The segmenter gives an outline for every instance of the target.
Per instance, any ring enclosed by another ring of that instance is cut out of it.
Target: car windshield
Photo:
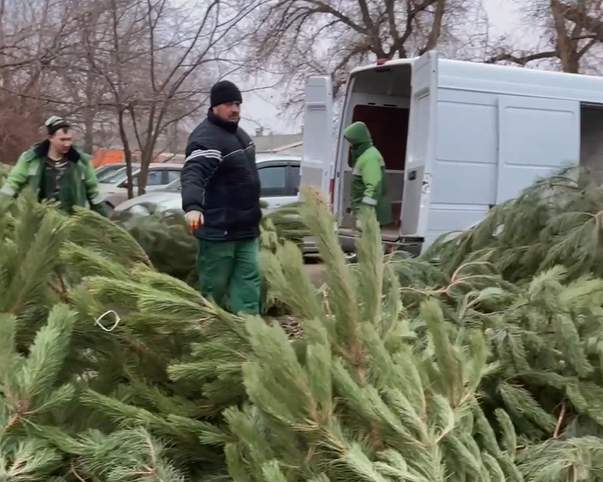
[[[176,179],[176,180],[170,183],[165,186],[164,190],[172,192],[179,192],[181,189],[181,184],[180,179]]]
[[[124,167],[114,172],[107,176],[104,180],[100,181],[99,182],[111,184],[117,184],[127,178],[126,168]]]
[[[116,172],[124,168],[124,167],[120,165],[117,165],[113,166],[107,166],[102,168],[102,171],[97,174],[97,181],[100,182],[105,182],[114,175],[116,174]]]

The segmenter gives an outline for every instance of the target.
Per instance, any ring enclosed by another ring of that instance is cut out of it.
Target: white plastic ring
[[[119,324],[121,320],[119,315],[116,311],[112,310],[108,310],[103,314],[95,320],[95,324],[99,326],[100,328],[106,332],[112,332]],[[107,316],[111,314],[113,314],[114,318],[114,323],[112,327],[108,328],[102,323],[102,320]]]

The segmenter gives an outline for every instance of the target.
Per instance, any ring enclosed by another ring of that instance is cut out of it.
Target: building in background
[[[256,145],[256,152],[268,154],[280,154],[288,156],[301,156],[303,152],[303,137],[302,133],[294,134],[265,134],[259,129],[253,139]],[[93,159],[94,168],[109,164],[124,163],[124,154],[122,149],[118,148],[99,148],[94,152]],[[162,163],[166,162],[175,163],[183,163],[185,159],[184,152],[180,152],[176,153],[163,151],[155,155],[152,162],[157,163]],[[134,162],[140,162],[140,151],[136,150],[132,152],[132,157]]]
[[[288,155],[293,156],[301,156],[303,149],[303,137],[302,133],[294,134],[271,134],[263,135],[261,131],[260,132],[256,131],[256,136],[253,137],[256,147],[256,153],[264,153]]]

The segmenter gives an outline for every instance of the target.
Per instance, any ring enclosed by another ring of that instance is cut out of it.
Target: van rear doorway
[[[370,130],[375,147],[379,150],[385,160],[387,196],[391,206],[393,223],[381,228],[384,241],[394,241],[398,239],[400,230],[410,112],[410,103],[411,87],[410,82],[411,64],[403,64],[357,72],[353,77],[351,92],[347,97],[348,101],[344,107],[344,115],[345,123],[342,127],[342,131],[352,122],[363,121]],[[336,192],[337,200],[336,205],[341,237],[355,237],[355,221],[351,206],[352,162],[350,144],[340,137],[340,154],[337,158],[340,164],[336,166],[338,183]]]

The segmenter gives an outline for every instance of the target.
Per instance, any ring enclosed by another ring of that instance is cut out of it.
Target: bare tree
[[[583,71],[584,61],[594,54],[601,41],[597,36],[597,20],[603,16],[603,0],[576,0],[570,3],[557,0],[538,0],[532,4],[531,8],[526,9],[525,5],[522,11],[526,12],[528,21],[542,29],[541,45],[537,49],[523,50],[513,49],[503,42],[494,49],[487,61],[492,63],[501,62],[515,63],[524,66],[532,62],[548,60],[557,64],[563,72],[578,73]]]
[[[589,32],[585,37],[589,39],[593,42],[598,42],[603,43],[603,1],[599,0],[591,2],[588,6],[582,4],[585,2],[578,2],[574,4],[557,0],[552,0],[552,6],[567,20]]]
[[[129,181],[129,195],[133,196],[132,167],[133,151],[140,151],[142,165],[137,192],[144,192],[150,162],[155,156],[160,140],[174,132],[173,126],[197,112],[204,104],[210,83],[220,76],[241,68],[244,64],[232,55],[232,51],[244,37],[246,30],[237,28],[262,1],[247,2],[241,9],[219,0],[0,0],[0,123],[4,128],[0,137],[0,152],[3,158],[14,156],[39,134],[38,128],[47,114],[56,113],[68,116],[83,127],[84,147],[89,153],[93,149],[95,131],[113,123],[123,147]]]
[[[276,0],[267,2],[254,17],[256,31],[249,57],[258,70],[280,75],[289,83],[288,95],[292,95],[292,103],[296,102],[303,79],[313,73],[326,74],[333,76],[335,92],[339,91],[352,67],[373,59],[404,58],[421,54],[436,47],[442,42],[456,41],[460,25],[467,25],[466,19],[480,6],[475,1],[469,0]]]
[[[70,23],[73,13],[67,2],[54,2],[50,0],[0,0],[0,159],[5,162],[14,162],[19,152],[33,143],[40,135],[39,128],[42,123],[48,103],[52,100],[48,94],[55,80],[51,74],[51,65],[64,52],[68,45],[66,41],[70,34]]]
[[[138,194],[144,193],[149,165],[154,157],[160,136],[168,134],[170,126],[198,111],[204,104],[210,83],[219,73],[221,67],[230,72],[241,67],[231,63],[230,50],[241,38],[234,29],[257,5],[249,2],[245,8],[236,10],[227,8],[218,0],[199,1],[186,3],[163,0],[107,0],[102,11],[98,12],[98,2],[89,2],[90,13],[98,24],[94,38],[90,38],[82,45],[87,63],[100,82],[107,86],[108,94],[99,105],[108,107],[114,111],[124,151],[129,180],[131,176],[132,151],[136,148],[141,152],[141,171],[138,181]],[[133,182],[128,182],[129,196],[133,195]]]

